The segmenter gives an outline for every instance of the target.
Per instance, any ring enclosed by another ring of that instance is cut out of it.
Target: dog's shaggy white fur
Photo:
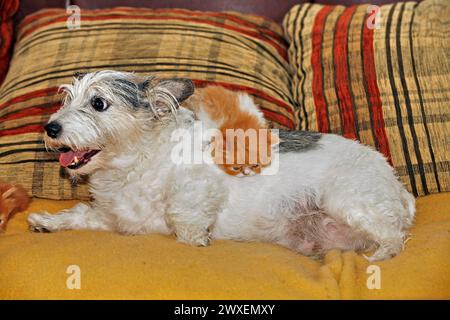
[[[397,179],[393,171],[381,154],[357,142],[334,135],[323,135],[309,149],[280,153],[278,174],[237,178],[227,175],[212,164],[176,164],[170,160],[175,143],[170,139],[173,131],[179,127],[191,131],[194,123],[193,113],[181,107],[174,116],[175,99],[182,101],[193,93],[192,83],[188,80],[174,79],[157,82],[153,80],[144,81],[133,74],[110,71],[101,71],[84,76],[65,88],[67,95],[64,106],[50,118],[50,123],[58,123],[63,129],[56,138],[45,137],[47,146],[53,149],[64,147],[74,150],[102,150],[81,168],[69,171],[72,175],[89,174],[91,191],[94,199],[90,204],[81,203],[57,214],[32,214],[27,218],[34,231],[52,231],[74,229],[91,229],[116,231],[127,234],[174,233],[179,241],[195,245],[209,245],[209,238],[270,242],[286,246],[301,253],[313,255],[334,248],[346,250],[377,248],[369,260],[378,260],[392,257],[401,251],[407,230],[412,223],[415,211],[415,200]],[[105,103],[104,110],[95,110],[93,102],[96,98]]]

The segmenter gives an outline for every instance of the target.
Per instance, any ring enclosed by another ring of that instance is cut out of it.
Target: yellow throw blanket
[[[394,299],[399,298],[414,299],[423,298],[450,299],[450,192],[419,198],[417,203],[418,213],[411,240],[407,242],[405,251],[393,259],[370,265],[364,258],[352,252],[330,251],[323,261],[316,261],[275,245],[259,243],[242,243],[230,241],[214,241],[210,247],[196,248],[176,242],[174,238],[160,235],[128,236],[106,232],[80,231],[69,231],[50,234],[34,234],[27,231],[26,213],[21,213],[11,220],[8,231],[0,237],[0,299],[236,299]],[[46,210],[53,212],[75,205],[76,201],[55,201],[35,199],[28,212]],[[79,284],[81,289],[71,289],[75,284]]]

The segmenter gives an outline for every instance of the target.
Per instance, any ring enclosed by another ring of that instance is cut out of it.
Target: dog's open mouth
[[[67,147],[59,148],[60,153],[59,160],[61,166],[74,170],[80,168],[88,163],[96,154],[100,152],[100,150],[83,150],[75,151]]]

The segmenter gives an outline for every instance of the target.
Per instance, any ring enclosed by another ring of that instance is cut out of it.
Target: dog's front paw
[[[177,240],[180,242],[188,244],[195,246],[209,246],[211,242],[210,233],[207,228],[201,228],[190,226],[181,227],[177,228],[176,232]]]
[[[48,233],[56,230],[56,226],[54,222],[54,216],[50,214],[45,212],[46,213],[34,213],[29,215],[27,219],[27,220],[29,224],[29,230],[33,232],[46,233]]]

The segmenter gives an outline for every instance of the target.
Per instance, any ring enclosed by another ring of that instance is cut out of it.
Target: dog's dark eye
[[[92,107],[97,111],[101,112],[106,110],[109,106],[107,102],[103,99],[98,97],[94,97],[93,99],[92,97],[91,103]]]

